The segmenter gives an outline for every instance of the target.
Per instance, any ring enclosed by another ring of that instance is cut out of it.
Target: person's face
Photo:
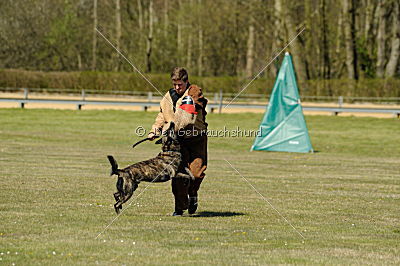
[[[185,92],[187,85],[188,81],[185,82],[181,80],[175,80],[171,81],[173,82],[173,87],[178,94],[181,95]]]

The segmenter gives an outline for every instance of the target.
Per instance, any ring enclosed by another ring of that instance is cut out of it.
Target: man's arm
[[[164,118],[161,107],[160,110],[160,111],[157,116],[155,120],[155,122],[152,126],[151,130],[148,135],[148,138],[154,139],[161,134],[161,130],[164,124]]]
[[[174,117],[174,112],[171,104],[171,100],[170,96],[168,91],[166,94],[160,102],[160,111],[157,116],[150,132],[147,137],[154,139],[161,134],[163,126],[168,122],[173,121]]]

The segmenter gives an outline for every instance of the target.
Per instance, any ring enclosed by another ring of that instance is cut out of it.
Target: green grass
[[[160,148],[152,143],[144,143],[131,150],[130,145],[140,139],[133,131],[139,125],[149,128],[156,113],[117,111],[79,111],[0,109],[0,210],[1,216],[0,239],[0,263],[13,264],[189,264],[400,264],[400,258],[400,121],[395,119],[314,116],[306,117],[313,147],[318,153],[304,154],[268,152],[248,152],[254,138],[210,138],[209,143],[209,168],[200,192],[199,216],[195,217],[171,217],[173,198],[169,183],[152,184],[144,191],[148,183],[142,183],[134,196],[143,192],[108,229],[96,239],[97,235],[116,217],[112,205],[116,179],[108,176],[110,167],[105,155],[113,154],[121,166],[149,158],[157,154]],[[237,125],[242,129],[257,129],[262,115],[250,114],[229,115],[210,114],[208,120],[211,129],[234,129]],[[304,236],[305,240],[228,165],[225,158]]]

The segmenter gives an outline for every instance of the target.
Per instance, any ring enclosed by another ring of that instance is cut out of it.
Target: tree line
[[[400,5],[398,0],[307,0],[301,1],[285,0],[113,0],[1,0],[0,5],[0,68],[51,71],[132,71],[132,67],[105,41],[100,32],[139,69],[148,73],[167,73],[175,66],[185,66],[191,74],[198,76],[236,76],[251,79],[271,61],[271,65],[259,76],[271,79],[275,76],[284,53],[272,60],[290,40],[299,35],[286,50],[292,53],[298,80],[387,78],[400,76]]]

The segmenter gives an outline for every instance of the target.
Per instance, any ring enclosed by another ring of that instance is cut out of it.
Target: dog
[[[118,164],[112,155],[107,156],[111,166],[111,171],[110,176],[117,175],[118,179],[116,184],[117,192],[113,194],[116,201],[114,205],[116,213],[119,214],[123,204],[131,198],[134,192],[138,187],[139,183],[143,181],[148,182],[166,182],[173,178],[184,178],[194,180],[194,176],[187,167],[185,169],[186,173],[178,173],[178,168],[182,161],[181,157],[179,139],[178,141],[174,122],[170,122],[167,130],[163,131],[162,136],[155,144],[162,144],[162,151],[154,158],[133,164],[123,169],[118,169]]]

